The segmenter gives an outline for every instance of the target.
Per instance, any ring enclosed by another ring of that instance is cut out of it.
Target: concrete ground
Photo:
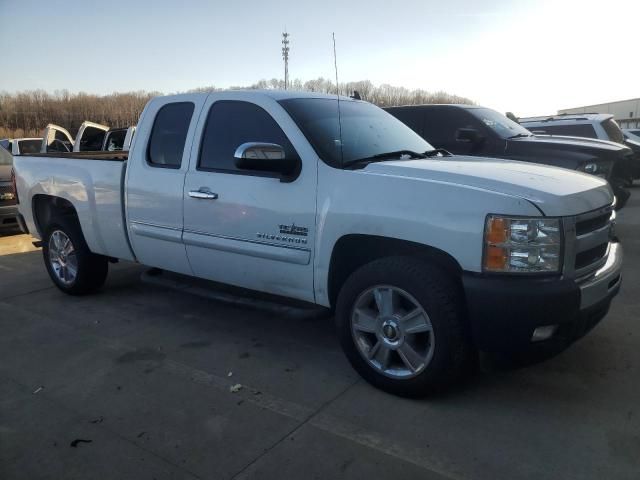
[[[629,204],[619,215],[619,234],[627,250],[623,289],[607,318],[595,330],[557,358],[525,369],[487,368],[465,386],[440,397],[421,400],[403,400],[375,390],[359,379],[339,350],[330,319],[273,308],[253,309],[197,296],[179,288],[171,289],[141,281],[142,267],[130,264],[116,264],[103,291],[93,296],[78,298],[66,296],[51,286],[39,253],[25,236],[0,237],[0,479],[165,479],[169,478],[242,479],[418,478],[425,479],[640,479],[640,326],[637,315],[640,293],[640,196],[636,190]],[[235,383],[243,386],[238,392],[229,391]]]

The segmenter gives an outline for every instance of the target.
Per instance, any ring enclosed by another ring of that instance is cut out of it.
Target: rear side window
[[[163,168],[172,168],[176,169],[180,168],[187,134],[193,113],[194,109],[194,104],[190,102],[169,103],[160,109],[156,115],[149,141],[147,156],[147,161],[151,166]]]
[[[282,146],[288,158],[296,155],[295,150],[282,130],[272,117],[263,109],[255,104],[239,101],[219,101],[214,103],[209,112],[202,140],[199,159],[198,168],[203,170],[224,171],[232,173],[253,174],[249,171],[236,169],[234,155],[236,150],[241,144],[249,142],[272,143]]]
[[[395,107],[388,109],[384,109],[389,113],[401,121],[419,135],[423,137],[423,124],[424,110],[418,107]]]
[[[535,134],[557,135],[564,136],[572,136],[590,138],[598,138],[594,128],[591,124],[563,125],[554,125],[532,126],[528,126],[526,123],[522,125]]]

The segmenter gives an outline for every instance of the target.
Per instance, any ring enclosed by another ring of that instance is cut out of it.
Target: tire
[[[421,397],[441,390],[459,380],[476,357],[466,325],[462,297],[458,286],[444,270],[425,261],[407,257],[388,257],[371,262],[358,269],[347,279],[338,296],[336,308],[336,324],[342,348],[353,367],[364,379],[377,388],[396,395],[408,397]],[[395,313],[390,314],[384,299],[390,299]],[[412,350],[419,355],[406,355]]]
[[[85,241],[79,224],[76,218],[68,216],[53,219],[52,223],[47,227],[42,248],[44,262],[48,273],[55,285],[62,291],[71,295],[83,295],[96,291],[104,284],[108,271],[108,261],[106,257],[91,253]],[[61,244],[65,253],[60,256]]]

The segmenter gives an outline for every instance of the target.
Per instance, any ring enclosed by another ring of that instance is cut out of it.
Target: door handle
[[[193,190],[189,191],[189,196],[193,198],[200,199],[206,199],[213,200],[218,199],[218,194],[210,191],[207,187],[202,187],[197,190]]]

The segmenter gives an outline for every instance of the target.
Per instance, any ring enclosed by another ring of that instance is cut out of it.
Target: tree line
[[[51,93],[41,90],[34,90],[14,93],[0,92],[0,138],[13,138],[39,136],[48,123],[58,124],[68,129],[73,136],[83,121],[89,120],[113,127],[124,127],[135,125],[139,116],[148,100],[162,93],[144,91],[99,95],[83,93],[71,93],[65,89]],[[411,89],[383,84],[378,86],[367,80],[362,81],[339,83],[339,91],[341,95],[350,95],[357,90],[362,99],[380,106],[409,105],[435,103],[473,103],[470,99],[443,92],[431,92],[421,89]],[[336,84],[330,80],[322,78],[305,81],[297,79],[290,82],[289,89],[322,93],[336,93]],[[284,81],[280,79],[259,80],[253,85],[231,87],[231,89],[284,89]],[[192,89],[191,92],[224,90],[213,86]]]

